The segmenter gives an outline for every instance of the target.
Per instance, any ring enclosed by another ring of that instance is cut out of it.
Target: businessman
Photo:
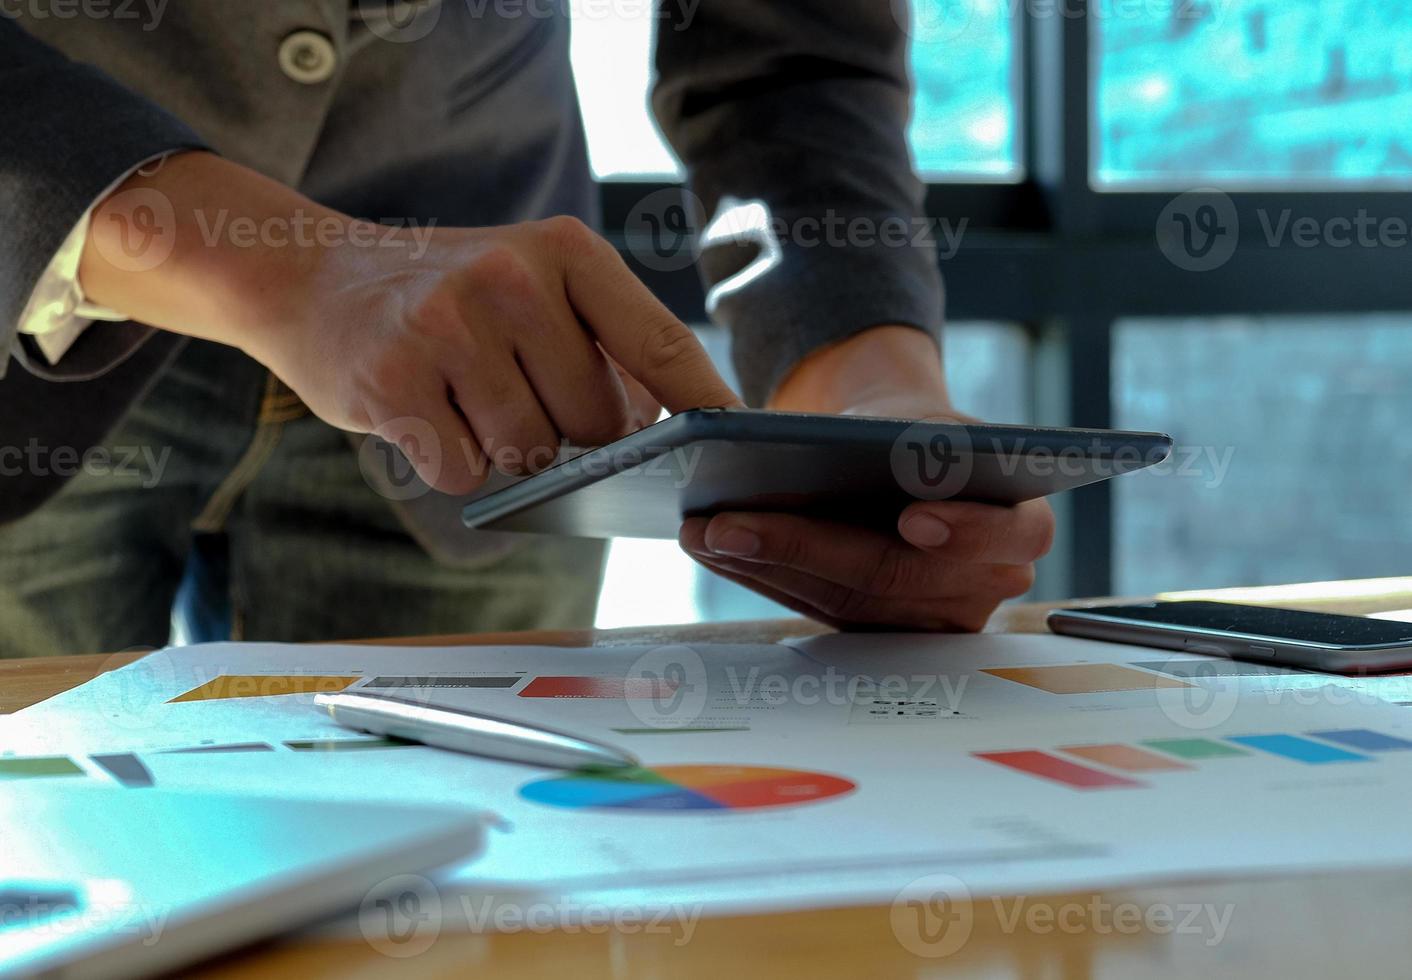
[[[649,422],[660,410],[738,404],[690,332],[654,299],[601,237],[568,55],[568,16],[562,4],[290,0],[253,6],[194,0],[121,16],[105,6],[62,17],[38,1],[0,12],[0,241],[0,330],[8,360],[0,395],[0,651],[14,657],[165,643],[174,605],[189,612],[192,636],[290,640],[588,624],[598,586],[602,546],[573,540],[522,541],[467,533],[456,525],[458,502],[495,468],[524,472],[562,442],[607,442]],[[828,218],[877,228],[917,219],[921,196],[904,137],[910,99],[904,30],[892,5],[871,0],[706,0],[660,8],[653,108],[710,220],[745,206],[767,209],[772,228]],[[883,241],[806,247],[783,235],[769,267],[743,270],[736,240],[706,241],[700,265],[716,318],[730,328],[745,402],[787,410],[954,418],[940,359],[941,289],[934,253]],[[1000,600],[1024,592],[1053,532],[1047,506],[917,503],[890,534],[787,515],[733,513],[686,521],[680,543],[700,563],[796,610],[837,626],[979,630]],[[434,493],[404,495],[370,477],[353,432],[399,444]]]

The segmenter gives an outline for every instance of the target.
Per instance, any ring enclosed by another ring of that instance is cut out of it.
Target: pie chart
[[[607,810],[646,813],[756,810],[813,803],[852,792],[857,784],[836,775],[793,769],[727,765],[674,765],[651,768],[589,769],[526,784],[519,792],[524,799],[540,804],[569,809]]]

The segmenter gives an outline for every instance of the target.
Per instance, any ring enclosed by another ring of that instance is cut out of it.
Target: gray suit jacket
[[[0,345],[0,369],[11,354],[24,368],[10,368],[0,382],[0,446],[89,446],[100,442],[175,353],[181,339],[131,323],[90,329],[58,366],[50,367],[15,326],[34,285],[75,222],[109,183],[149,156],[179,148],[208,147],[345,212],[371,219],[401,218],[478,227],[569,213],[595,222],[596,205],[568,54],[568,18],[559,1],[432,0],[411,20],[388,21],[380,0],[181,0],[162,3],[111,4],[108,17],[0,16]],[[909,103],[905,34],[888,0],[662,0],[658,23],[656,114],[710,215],[726,197],[764,202],[784,229],[914,220],[920,214],[922,189],[911,170],[904,133]],[[817,235],[785,236],[773,270],[720,300],[712,313],[734,332],[734,356],[747,400],[759,404],[801,355],[882,322],[939,330],[943,305],[935,254],[926,247],[817,243]],[[336,58],[330,77],[300,81],[281,68],[280,47],[298,30],[321,34]],[[452,535],[457,502],[432,494],[399,506],[418,537],[438,551]],[[59,487],[56,477],[0,475],[0,522],[35,508]],[[739,248],[706,252],[700,264],[709,287],[740,269]]]

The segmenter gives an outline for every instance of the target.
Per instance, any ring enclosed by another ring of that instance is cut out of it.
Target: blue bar
[[[1332,742],[1351,748],[1371,752],[1406,750],[1412,749],[1412,741],[1365,729],[1350,729],[1346,730],[1318,731],[1306,733],[1313,737]]]
[[[1318,764],[1357,761],[1370,761],[1368,757],[1292,735],[1278,734],[1270,735],[1243,736],[1228,738],[1227,741],[1262,750],[1266,752],[1310,764]]]

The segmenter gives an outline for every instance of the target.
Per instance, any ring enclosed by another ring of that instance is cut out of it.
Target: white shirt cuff
[[[35,336],[35,343],[52,366],[57,363],[93,321],[121,322],[130,318],[116,311],[88,302],[79,283],[79,268],[94,211],[98,205],[133,175],[168,156],[164,153],[145,160],[122,175],[98,196],[93,205],[84,213],[54,256],[32,292],[18,325],[19,333]]]

